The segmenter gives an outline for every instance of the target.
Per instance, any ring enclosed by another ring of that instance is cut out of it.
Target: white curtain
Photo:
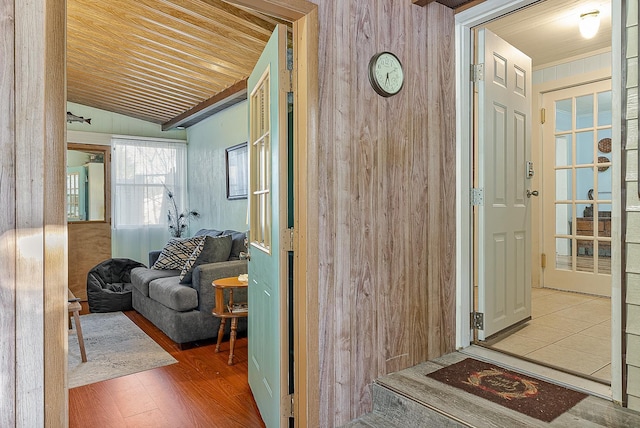
[[[133,259],[148,264],[148,251],[161,249],[169,238],[167,217],[168,205],[167,189],[172,192],[179,209],[185,209],[187,200],[186,163],[187,148],[185,143],[138,138],[114,137],[112,141],[113,189],[112,256]]]

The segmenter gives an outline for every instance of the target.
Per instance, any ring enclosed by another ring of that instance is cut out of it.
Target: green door
[[[288,320],[286,282],[287,248],[282,248],[280,237],[284,236],[287,226],[287,93],[286,50],[286,27],[279,24],[274,31],[248,81],[250,139],[249,143],[250,197],[249,204],[250,222],[249,302],[250,312],[248,329],[249,345],[249,383],[264,422],[268,428],[283,426],[286,420],[281,411],[288,396],[287,379],[288,372],[287,335]]]

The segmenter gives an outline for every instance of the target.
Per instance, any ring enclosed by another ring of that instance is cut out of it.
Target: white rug
[[[72,388],[172,364],[178,362],[174,358],[148,336],[126,316],[120,312],[81,315],[80,320],[87,354],[88,362],[82,364],[75,327],[69,334],[68,371],[68,387]]]

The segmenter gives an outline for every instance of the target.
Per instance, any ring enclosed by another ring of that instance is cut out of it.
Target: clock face
[[[369,64],[369,79],[375,91],[381,95],[386,97],[397,94],[402,88],[404,81],[404,75],[402,65],[397,57],[393,54],[389,52],[383,52],[373,56]]]

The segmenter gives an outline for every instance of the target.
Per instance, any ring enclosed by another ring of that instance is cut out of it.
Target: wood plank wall
[[[67,399],[65,390],[66,370],[66,223],[64,206],[65,124],[65,87],[64,68],[65,0],[36,0],[28,1],[0,0],[0,163],[0,321],[0,389],[0,427],[63,427],[67,425],[66,413]]]
[[[319,299],[320,427],[337,426],[372,409],[370,383],[379,376],[411,366],[454,350],[455,336],[455,133],[454,20],[453,11],[436,3],[421,8],[403,0],[328,0],[319,2],[319,137],[318,141],[319,199]],[[405,86],[397,97],[385,98],[376,95],[368,81],[367,67],[370,57],[383,49],[394,52],[403,63],[406,75]]]
[[[626,176],[623,185],[626,189],[626,198],[625,205],[627,222],[626,231],[626,324],[623,329],[626,336],[626,351],[627,392],[627,406],[633,410],[640,411],[640,198],[638,192],[638,82],[637,74],[638,66],[638,0],[627,0],[623,3],[626,7],[626,28],[623,32],[623,51],[627,54],[624,59],[627,63],[625,79],[626,101],[623,111],[626,134]]]

